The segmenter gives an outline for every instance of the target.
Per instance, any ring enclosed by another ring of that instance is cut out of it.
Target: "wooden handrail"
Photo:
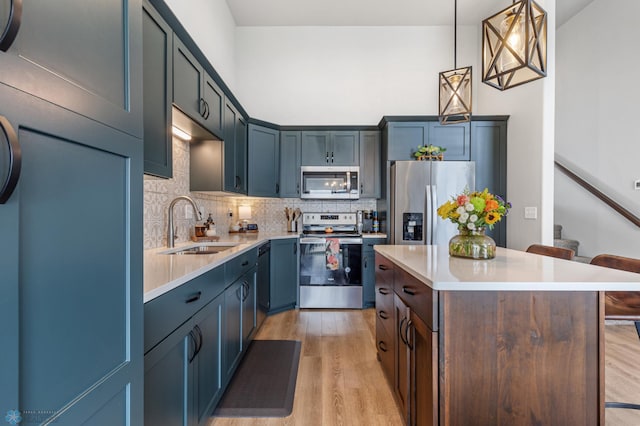
[[[610,207],[628,220],[636,226],[640,228],[640,218],[619,204],[601,191],[579,176],[557,160],[554,160],[555,165],[570,178],[580,185],[593,195],[598,198]]]

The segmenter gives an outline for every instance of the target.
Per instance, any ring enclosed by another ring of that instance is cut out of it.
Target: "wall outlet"
[[[190,204],[186,204],[185,207],[185,219],[193,219],[193,210],[191,205]]]
[[[537,219],[537,207],[525,207],[524,210],[524,218],[527,219]]]
[[[635,191],[636,190],[640,190],[640,180],[636,180],[634,184]]]
[[[228,209],[227,215],[229,216],[227,217],[233,217],[233,213],[231,209]]]

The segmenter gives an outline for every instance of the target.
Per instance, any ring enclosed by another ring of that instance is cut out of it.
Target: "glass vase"
[[[495,241],[490,237],[485,234],[485,228],[479,228],[475,230],[460,229],[459,234],[453,237],[449,242],[449,254],[452,256],[476,259],[491,259],[495,257],[496,247]]]

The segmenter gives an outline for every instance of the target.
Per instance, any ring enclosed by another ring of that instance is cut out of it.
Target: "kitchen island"
[[[640,277],[636,274],[500,248],[494,260],[474,260],[450,257],[446,246],[376,246],[376,342],[379,358],[404,416],[410,424],[471,425],[603,425],[604,418],[604,291],[639,290]]]

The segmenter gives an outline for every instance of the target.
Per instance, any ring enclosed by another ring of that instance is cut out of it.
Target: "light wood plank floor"
[[[292,415],[286,418],[212,418],[208,426],[343,425],[368,425],[402,426],[402,419],[376,357],[375,348],[375,309],[361,310],[294,310],[268,317],[257,335],[256,339],[278,339],[303,341],[293,411]],[[620,401],[640,403],[640,342],[633,325],[607,325],[605,329],[606,341],[606,365],[605,376],[607,401]],[[640,426],[640,410],[606,409],[606,426]]]

